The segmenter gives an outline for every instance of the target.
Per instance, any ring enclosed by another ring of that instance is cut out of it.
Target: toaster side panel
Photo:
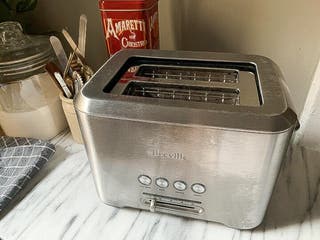
[[[120,119],[114,119],[92,116],[78,112],[81,128],[97,189],[99,196],[104,203],[119,207],[129,207],[162,212],[204,220],[220,222],[232,227],[244,229],[253,228],[261,223],[268,204],[284,153],[293,130],[277,134],[255,133],[181,125],[142,122]]]

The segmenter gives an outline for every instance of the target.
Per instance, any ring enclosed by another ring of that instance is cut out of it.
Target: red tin
[[[118,51],[126,48],[155,49],[159,49],[159,31],[158,8],[158,0],[99,0],[99,5],[101,13],[105,37],[105,39],[109,54],[112,55]]]

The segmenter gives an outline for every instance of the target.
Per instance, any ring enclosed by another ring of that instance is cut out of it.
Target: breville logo
[[[183,153],[175,152],[160,152],[160,150],[159,149],[155,149],[154,151],[153,149],[153,154],[151,154],[155,157],[157,157],[163,159],[172,159],[181,160],[185,160],[185,157]]]

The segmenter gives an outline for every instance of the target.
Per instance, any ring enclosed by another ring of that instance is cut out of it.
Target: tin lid
[[[136,10],[137,11],[146,10],[150,8],[159,1],[157,0],[100,0],[99,2],[100,10],[103,11],[116,11],[127,10],[132,11]]]
[[[52,49],[48,38],[44,36],[31,36],[23,34],[23,30],[21,26],[18,22],[4,22],[0,24],[0,83],[7,83],[13,81],[20,80],[36,74],[40,71],[42,72],[44,66],[53,56]]]

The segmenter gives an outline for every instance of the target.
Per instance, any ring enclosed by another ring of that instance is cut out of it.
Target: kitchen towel
[[[0,139],[0,213],[8,204],[27,183],[40,169],[50,158],[55,152],[55,146],[49,142],[36,139],[1,136]]]

